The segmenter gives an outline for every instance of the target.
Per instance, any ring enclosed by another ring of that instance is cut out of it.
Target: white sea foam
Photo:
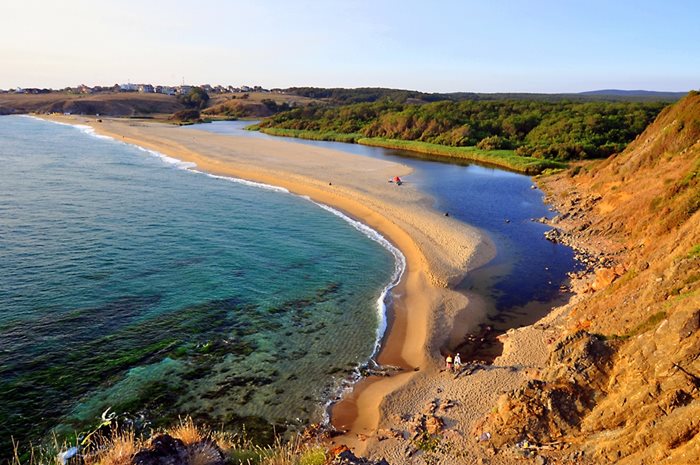
[[[52,120],[48,120],[30,115],[21,115],[23,116],[41,121],[50,122],[59,125],[73,127],[88,135],[99,139],[111,141],[133,147],[158,158],[165,163],[181,169],[190,169],[196,167],[196,163],[183,161],[166,155],[154,150],[148,149],[138,145],[118,140],[110,136],[98,134],[93,127],[87,125],[66,123]]]
[[[114,141],[115,139],[109,136],[99,134],[91,127],[86,125],[74,124],[76,125],[71,125],[78,129],[86,134],[96,138],[106,140],[110,140]]]
[[[190,170],[196,173],[203,174],[209,177],[216,179],[220,179],[252,187],[283,193],[289,193],[289,191],[283,187],[262,183],[256,182],[234,177],[217,175],[212,174],[196,170]]]
[[[177,168],[186,170],[190,170],[198,166],[193,162],[189,162],[177,159],[173,157],[168,156],[157,151],[149,149],[133,144],[127,144],[158,158],[163,162],[169,165],[171,165]]]

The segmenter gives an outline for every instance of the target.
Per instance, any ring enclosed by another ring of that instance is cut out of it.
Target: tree
[[[203,88],[199,87],[194,87],[185,95],[180,95],[178,99],[182,104],[189,108],[197,109],[201,109],[205,108],[209,100],[209,96]]]

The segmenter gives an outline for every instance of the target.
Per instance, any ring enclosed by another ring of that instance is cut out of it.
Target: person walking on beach
[[[461,358],[459,353],[457,353],[454,358],[454,370],[457,371],[461,368],[462,364]]]
[[[449,353],[446,358],[446,369],[449,371],[453,371],[453,360],[451,355]]]

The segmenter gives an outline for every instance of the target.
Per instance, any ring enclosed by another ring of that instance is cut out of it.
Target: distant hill
[[[32,112],[45,113],[63,113],[114,116],[136,116],[166,114],[170,114],[183,109],[183,105],[177,101],[177,97],[160,94],[147,94],[131,92],[121,93],[75,94],[63,92],[53,92],[45,94],[14,94],[10,93],[0,94],[0,114],[19,114]]]
[[[319,100],[334,105],[339,105],[387,100],[399,103],[417,104],[448,100],[453,101],[512,100],[523,100],[557,102],[564,101],[659,101],[671,103],[680,99],[687,93],[683,92],[662,92],[639,90],[619,90],[613,89],[592,91],[577,93],[523,93],[519,92],[493,93],[460,92],[442,93],[428,93],[415,90],[365,87],[361,88],[334,88],[295,87],[282,90],[285,94],[306,97]]]
[[[669,99],[678,100],[687,94],[687,92],[672,92],[660,91],[638,90],[605,89],[597,90],[582,92],[578,95],[603,96],[634,97],[653,97],[661,99]]]

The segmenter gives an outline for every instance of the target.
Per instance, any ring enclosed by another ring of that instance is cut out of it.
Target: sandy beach
[[[332,440],[338,444],[346,444],[357,453],[377,458],[385,457],[392,463],[412,463],[406,456],[406,442],[381,433],[400,427],[407,414],[422,412],[427,402],[450,402],[454,406],[445,415],[445,426],[451,442],[467,448],[469,431],[474,421],[489,410],[500,393],[518,385],[541,354],[546,354],[541,341],[545,338],[533,328],[508,334],[505,353],[488,369],[469,376],[457,378],[443,370],[442,351],[481,320],[486,309],[478,296],[466,296],[451,289],[468,272],[488,262],[496,254],[492,242],[476,230],[433,209],[431,198],[411,184],[410,169],[401,164],[282,141],[226,136],[154,122],[104,118],[99,122],[92,117],[57,116],[46,118],[66,123],[90,125],[99,134],[156,151],[181,160],[196,163],[197,170],[275,185],[338,209],[377,230],[401,250],[406,259],[406,270],[400,284],[393,290],[394,300],[389,317],[389,326],[377,359],[380,364],[402,368],[395,375],[362,379],[347,396],[332,408],[332,424],[347,433]],[[515,360],[511,347],[516,343],[527,348],[531,356],[526,360]],[[397,174],[406,180],[402,187],[386,181]]]

